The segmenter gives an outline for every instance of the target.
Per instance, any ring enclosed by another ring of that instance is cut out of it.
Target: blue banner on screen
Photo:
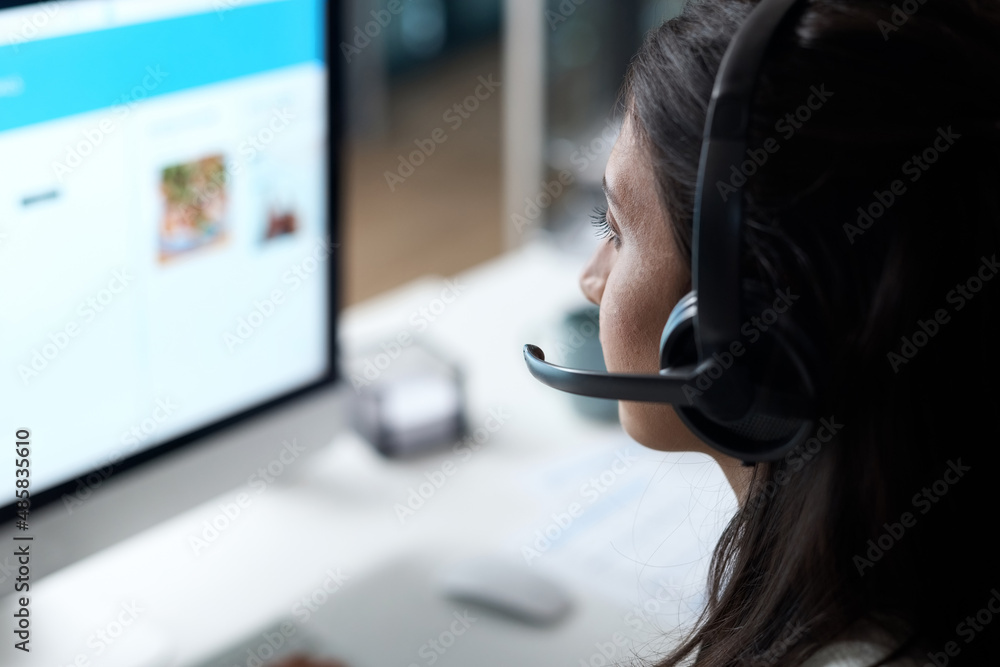
[[[124,100],[144,99],[307,63],[323,63],[319,17],[323,7],[315,0],[285,0],[237,7],[222,13],[215,11],[19,43],[0,47],[0,80],[19,81],[18,94],[1,97],[0,131],[107,107]]]

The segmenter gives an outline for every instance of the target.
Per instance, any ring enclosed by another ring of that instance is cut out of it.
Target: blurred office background
[[[680,12],[685,0],[344,0],[342,41],[332,53],[343,58],[349,104],[346,141],[345,214],[342,236],[345,244],[344,301],[348,306],[425,274],[451,275],[493,257],[541,232],[556,234],[571,247],[589,234],[589,212],[602,201],[599,182],[617,129],[610,119],[627,66],[646,31]]]

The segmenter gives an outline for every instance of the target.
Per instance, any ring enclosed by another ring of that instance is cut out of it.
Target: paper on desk
[[[717,464],[705,454],[656,452],[639,445],[622,433],[582,447],[583,453],[575,458],[555,461],[524,478],[521,491],[535,496],[538,515],[509,536],[504,549],[518,554],[527,562],[566,581],[570,586],[598,592],[624,608],[636,611],[632,616],[657,627],[674,627],[691,620],[701,607],[711,551],[736,508],[736,498]]]

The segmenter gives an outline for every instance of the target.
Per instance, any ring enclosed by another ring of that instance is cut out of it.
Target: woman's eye
[[[611,240],[614,244],[615,248],[619,249],[621,245],[621,240],[612,227],[607,218],[608,210],[606,206],[597,206],[594,210],[591,216],[591,221],[595,228],[598,238]]]

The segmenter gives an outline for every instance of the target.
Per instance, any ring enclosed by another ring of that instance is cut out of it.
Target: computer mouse
[[[572,609],[572,597],[564,587],[540,573],[524,562],[499,556],[479,556],[451,563],[439,572],[438,588],[445,597],[456,601],[476,604],[527,624],[541,627],[556,624]]]

